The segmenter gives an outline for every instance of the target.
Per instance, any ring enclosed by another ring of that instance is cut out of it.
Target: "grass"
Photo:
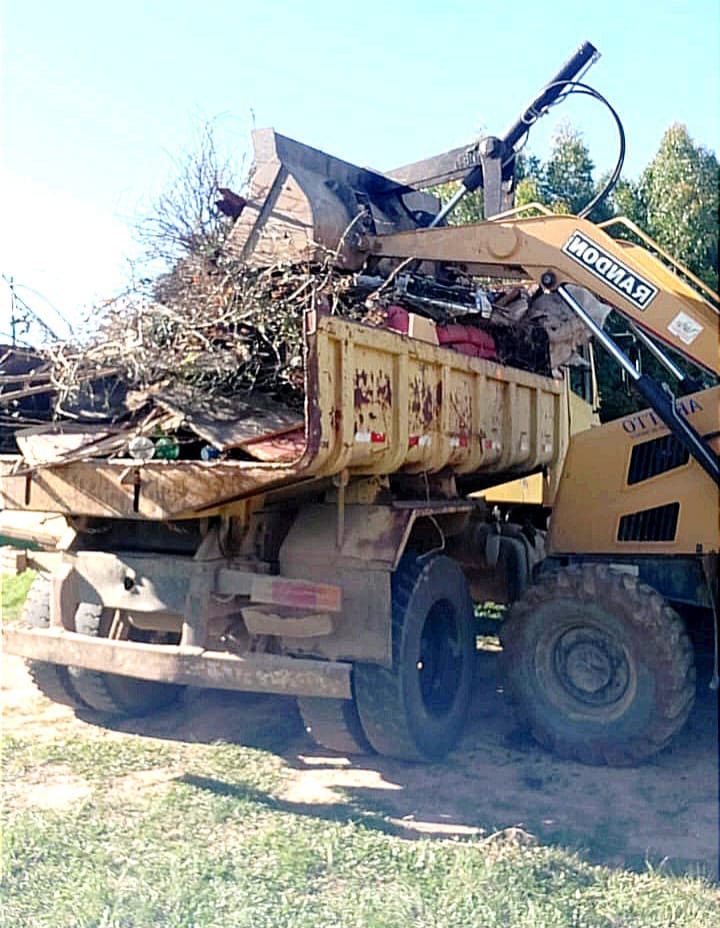
[[[719,928],[720,896],[715,886],[700,877],[676,876],[649,866],[641,873],[592,865],[570,850],[527,842],[520,830],[483,838],[408,840],[399,833],[386,810],[349,794],[336,804],[304,804],[288,800],[283,790],[292,772],[278,753],[237,744],[170,741],[90,727],[60,728],[37,739],[26,733],[6,738],[3,753],[4,829],[0,924],[25,928],[421,928]],[[73,801],[45,807],[37,800],[52,786],[75,788]]]
[[[0,586],[1,595],[0,604],[0,615],[4,621],[15,619],[20,615],[25,598],[35,576],[35,572],[30,569],[18,575],[0,575]]]
[[[6,826],[4,849],[4,924],[32,928],[295,928],[420,926],[506,928],[711,928],[718,925],[718,892],[700,879],[672,877],[651,869],[639,874],[593,866],[563,849],[524,845],[512,839],[410,841],[382,831],[382,822],[363,822],[361,809],[333,820],[328,808],[295,807],[280,797],[284,776],[282,761],[268,752],[227,744],[197,745],[115,736],[96,730],[85,737],[37,743],[25,738],[11,739],[5,748]],[[42,811],[25,802],[31,783],[50,782],[59,768],[86,781],[87,793],[68,808]],[[130,774],[154,769],[170,770],[174,778],[146,792],[121,788]]]

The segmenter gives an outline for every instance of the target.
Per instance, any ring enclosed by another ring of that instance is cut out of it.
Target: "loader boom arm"
[[[707,371],[720,375],[718,310],[661,261],[644,248],[613,238],[593,223],[573,216],[544,215],[538,217],[495,220],[469,226],[422,229],[374,237],[368,243],[368,250],[376,256],[460,263],[466,266],[469,272],[494,277],[520,276],[532,279],[548,290],[565,283],[576,284],[593,292],[639,326]]]

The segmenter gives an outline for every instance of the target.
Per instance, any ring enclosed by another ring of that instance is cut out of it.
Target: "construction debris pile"
[[[216,207],[233,221],[223,245],[202,241],[144,293],[122,298],[98,310],[92,331],[81,344],[53,343],[16,368],[4,361],[0,374],[0,436],[2,451],[21,449],[27,466],[124,455],[211,460],[221,456],[285,461],[302,450],[305,390],[305,319],[308,311],[396,331],[405,337],[464,355],[551,376],[561,376],[563,367],[579,361],[575,348],[589,337],[560,299],[514,277],[506,282],[474,278],[462,264],[373,257],[367,237],[424,228],[440,207],[434,196],[265,130],[254,134],[256,156],[246,198],[223,189]],[[578,287],[576,296],[599,321],[610,310]]]
[[[457,276],[443,281],[399,268],[387,276],[336,271],[330,259],[322,265],[278,266],[259,270],[221,259],[196,257],[181,260],[170,273],[155,281],[151,299],[121,300],[104,308],[86,345],[53,344],[23,377],[6,374],[0,388],[3,423],[19,430],[17,440],[29,464],[121,453],[134,435],[155,435],[154,456],[211,460],[220,454],[265,459],[258,440],[268,436],[295,436],[302,425],[304,394],[303,319],[308,309],[384,328],[457,352],[548,375],[570,361],[581,334],[555,298],[532,287],[509,285],[494,289]],[[71,423],[49,435],[37,425],[43,421]],[[42,431],[49,446],[38,452]],[[172,436],[158,444],[157,437]]]

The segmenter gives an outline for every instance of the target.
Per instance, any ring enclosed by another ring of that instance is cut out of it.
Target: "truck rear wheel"
[[[88,708],[81,698],[73,687],[67,666],[32,660],[27,660],[26,665],[33,681],[43,694],[53,701],[74,708]],[[39,574],[34,580],[27,595],[21,616],[22,621],[34,628],[48,628],[50,623],[50,580],[47,575]]]
[[[368,741],[363,730],[354,700],[316,697],[300,697],[297,702],[306,730],[318,745],[345,754],[373,754],[374,750]]]
[[[107,716],[127,716],[142,715],[166,707],[177,699],[183,687],[175,684],[168,684],[70,666],[68,670],[72,686],[86,705],[97,712]],[[112,623],[114,611],[95,604],[80,603],[75,615],[75,630],[78,634],[96,637],[107,637]],[[135,637],[131,628],[131,639]],[[147,640],[147,636],[143,634],[143,640]]]
[[[445,756],[459,738],[472,695],[472,684],[475,662],[475,644],[473,606],[462,570],[452,559],[438,555],[423,559],[406,554],[393,576],[392,637],[393,664],[390,669],[368,664],[357,664],[354,669],[356,704],[363,729],[372,747],[379,753],[411,761],[435,761]]]
[[[514,605],[501,631],[505,687],[538,742],[559,755],[590,764],[623,766],[642,761],[664,748],[687,719],[695,698],[695,673],[692,647],[680,617],[657,592],[631,575],[597,564],[567,567],[545,576]]]

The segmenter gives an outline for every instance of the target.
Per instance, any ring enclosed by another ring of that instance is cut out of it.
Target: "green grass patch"
[[[40,744],[21,737],[7,742],[4,753],[6,786],[3,895],[3,924],[35,928],[391,928],[469,928],[717,928],[720,897],[713,885],[699,878],[676,877],[651,869],[638,873],[593,866],[564,849],[523,845],[511,839],[408,840],[394,833],[384,814],[341,802],[336,805],[298,805],[283,799],[282,788],[288,772],[280,758],[270,752],[229,744],[191,744],[98,732]],[[31,797],[30,784],[47,784],[58,767],[84,779],[89,787],[82,798],[65,808],[41,809],[22,798]],[[146,791],[132,776],[167,767],[173,776]]]
[[[51,738],[7,737],[3,749],[3,859],[1,924],[29,928],[471,928],[719,928],[720,895],[716,886],[702,876],[677,876],[648,865],[636,872],[591,865],[578,852],[519,842],[511,834],[463,840],[407,840],[380,803],[348,793],[338,803],[304,804],[286,800],[283,789],[293,772],[273,750],[272,739],[257,738],[257,745],[187,743],[92,728]],[[3,578],[3,615],[8,618],[18,615],[33,575]],[[616,828],[603,839],[621,853],[626,836]],[[55,788],[54,802],[37,801]],[[64,786],[75,790],[67,801],[62,800]],[[438,767],[438,791],[442,792],[442,769]]]
[[[1,593],[0,604],[0,615],[5,622],[19,617],[27,594],[36,574],[31,570],[27,570],[18,575],[0,574],[0,589]]]

